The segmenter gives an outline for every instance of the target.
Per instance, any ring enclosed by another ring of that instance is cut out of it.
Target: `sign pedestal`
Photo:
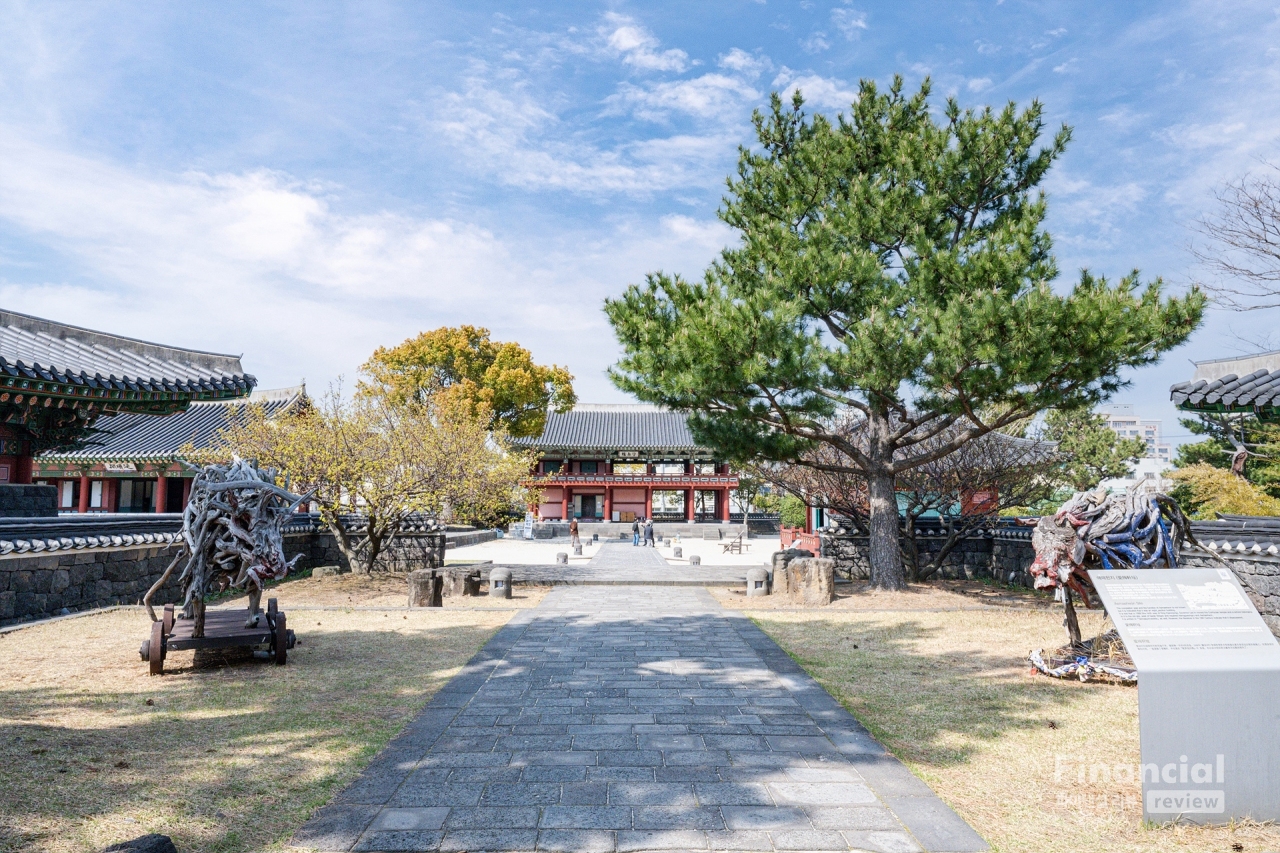
[[[1138,671],[1142,787],[1144,819],[1156,822],[1183,820],[1196,823],[1224,823],[1232,819],[1280,820],[1280,647],[1232,572],[1225,568],[1124,571],[1095,570],[1088,572]]]

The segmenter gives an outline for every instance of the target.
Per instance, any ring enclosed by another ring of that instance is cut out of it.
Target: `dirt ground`
[[[920,593],[853,595],[834,605],[804,612],[754,609],[745,612],[983,835],[995,850],[1013,853],[1192,853],[1280,851],[1280,826],[1248,823],[1230,827],[1144,826],[1136,767],[1139,763],[1137,691],[1135,687],[1052,679],[1031,671],[1027,658],[1030,649],[1058,647],[1065,639],[1060,606],[1014,608],[971,604],[968,593],[941,589]],[[1082,628],[1095,633],[1103,623],[1100,612],[1082,613]],[[858,612],[859,605],[900,605],[898,612]],[[968,605],[939,611],[917,605],[948,601]]]
[[[282,583],[271,585],[263,600],[274,595],[283,611],[294,605],[382,607],[407,607],[408,582],[406,573],[377,572],[366,576],[352,573],[315,579],[309,575],[288,577]],[[524,608],[536,606],[551,587],[517,584],[512,587],[512,598],[508,600],[491,598],[486,595],[475,597],[445,597],[442,601],[444,610],[503,608]],[[248,605],[242,593],[218,599],[216,606]]]
[[[150,677],[137,652],[151,625],[144,611],[130,609],[47,623],[0,636],[0,852],[83,853],[154,831],[172,836],[179,850],[218,853],[279,850],[310,812],[333,797],[514,612],[447,608],[391,611],[294,611],[288,623],[301,640],[284,667],[256,659],[198,658],[191,651],[170,654],[164,677]],[[281,587],[282,610],[301,601],[376,600],[376,590],[341,579]]]
[[[913,584],[905,591],[888,591],[871,588],[866,582],[836,585],[836,600],[821,610],[826,611],[870,611],[984,609],[992,605],[1032,609],[1055,609],[1055,603],[1051,596],[1018,587],[1008,587],[977,581],[938,581],[925,584]],[[723,606],[736,609],[765,610],[794,609],[798,605],[782,596],[747,597],[741,587],[710,589]]]

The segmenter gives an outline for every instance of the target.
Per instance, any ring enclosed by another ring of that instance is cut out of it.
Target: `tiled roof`
[[[1218,520],[1193,521],[1190,528],[1202,545],[1225,556],[1229,554],[1280,557],[1280,518],[1231,515],[1221,515]]]
[[[9,375],[75,385],[159,392],[219,392],[223,395],[248,393],[256,381],[244,372],[239,357],[171,347],[89,330],[0,309],[0,370]]]
[[[250,398],[221,401],[194,402],[187,410],[168,416],[158,416],[146,414],[123,414],[99,421],[96,427],[99,431],[83,449],[67,452],[53,452],[40,455],[38,462],[81,462],[95,460],[159,461],[171,459],[184,445],[191,443],[198,449],[211,446],[219,431],[227,427],[233,414],[242,411],[246,404],[261,404],[270,418],[294,405],[305,393],[304,385],[288,388],[255,392]]]
[[[698,446],[689,429],[686,415],[646,405],[589,405],[580,405],[568,413],[549,413],[542,436],[515,440],[518,444],[537,447],[545,451],[614,451],[707,453],[706,449]]]
[[[1203,379],[1175,384],[1170,389],[1171,398],[1177,407],[1186,410],[1225,412],[1252,412],[1271,415],[1280,404],[1280,370],[1260,369],[1245,375],[1227,374],[1218,379],[1210,380]]]

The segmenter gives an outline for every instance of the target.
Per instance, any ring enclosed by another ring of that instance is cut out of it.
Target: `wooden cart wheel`
[[[287,655],[288,633],[286,627],[286,616],[282,613],[277,613],[275,617],[275,660],[278,665],[283,665],[286,663]]]
[[[149,665],[149,671],[151,675],[163,675],[164,644],[164,627],[163,622],[153,622],[151,638],[148,651]]]
[[[163,613],[163,630],[166,637],[173,633],[173,629],[175,618],[175,606],[171,603],[165,605]]]

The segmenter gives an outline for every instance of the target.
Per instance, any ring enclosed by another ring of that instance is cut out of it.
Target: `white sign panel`
[[[1261,668],[1280,668],[1280,644],[1262,619],[1232,571],[1226,568],[1123,571],[1092,570],[1088,573],[1140,673],[1147,671],[1176,670],[1222,671]]]

